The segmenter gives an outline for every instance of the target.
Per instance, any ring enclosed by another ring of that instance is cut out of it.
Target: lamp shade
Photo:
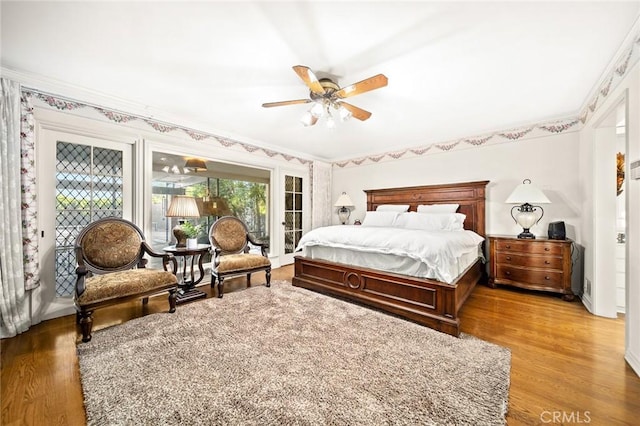
[[[201,216],[222,216],[231,215],[232,213],[225,199],[221,197],[206,197],[209,199],[202,200],[201,203],[200,209],[202,213]]]
[[[525,179],[522,184],[518,185],[507,199],[505,202],[509,204],[522,204],[526,203],[533,204],[541,204],[545,203],[550,204],[550,201],[540,189],[531,184],[531,180]]]
[[[337,200],[335,204],[334,203],[334,207],[353,207],[354,205],[352,201],[348,195],[344,191]]]
[[[173,196],[169,207],[165,216],[168,217],[180,217],[184,218],[189,217],[199,217],[200,215],[197,203],[194,197],[182,195]]]
[[[191,169],[195,172],[203,171],[207,170],[206,162],[204,160],[196,158],[188,158],[185,163],[185,167]]]

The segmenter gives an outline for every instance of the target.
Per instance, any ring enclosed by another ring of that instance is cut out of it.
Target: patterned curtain
[[[25,290],[31,290],[37,288],[40,283],[40,270],[38,248],[39,239],[38,235],[37,196],[36,179],[35,156],[34,117],[31,99],[33,94],[22,91],[21,99],[21,130],[20,134],[21,144],[21,200],[22,220]]]
[[[27,330],[31,324],[29,309],[29,292],[25,291],[25,279],[23,267],[25,262],[23,255],[21,192],[21,116],[20,88],[18,84],[6,79],[0,79],[1,90],[0,113],[1,126],[0,161],[0,216],[0,337],[4,338],[14,336]]]

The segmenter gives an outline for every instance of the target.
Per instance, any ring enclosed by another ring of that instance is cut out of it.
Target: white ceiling
[[[173,2],[11,2],[1,1],[2,25],[1,66],[33,81],[105,96],[105,102],[128,101],[159,119],[179,120],[178,124],[286,152],[333,161],[416,146],[577,115],[640,15],[640,1],[564,2],[488,2],[368,1],[346,2],[305,1]],[[261,103],[309,97],[309,90],[290,67],[300,64],[312,68],[319,76],[332,75],[341,87],[383,72],[389,79],[389,86],[350,98],[348,102],[374,113],[368,121],[351,120],[329,130],[321,121],[315,127],[303,127],[298,120],[309,107],[305,104],[263,109]]]

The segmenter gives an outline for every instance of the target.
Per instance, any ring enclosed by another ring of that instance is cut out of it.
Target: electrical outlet
[[[585,291],[587,295],[591,295],[591,283],[590,279],[586,278],[586,286]]]

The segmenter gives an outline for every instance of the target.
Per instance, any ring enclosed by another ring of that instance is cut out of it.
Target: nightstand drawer
[[[562,270],[563,268],[563,259],[560,257],[544,256],[540,256],[521,254],[498,252],[496,261],[501,265],[510,266],[520,266]]]
[[[552,287],[561,287],[563,283],[563,273],[558,271],[522,269],[522,268],[498,265],[496,279],[503,279],[526,283]]]
[[[523,253],[540,254],[561,255],[562,251],[562,246],[560,245],[548,242],[538,242],[534,240],[524,240],[520,241],[514,240],[495,240],[497,251],[514,251]]]

